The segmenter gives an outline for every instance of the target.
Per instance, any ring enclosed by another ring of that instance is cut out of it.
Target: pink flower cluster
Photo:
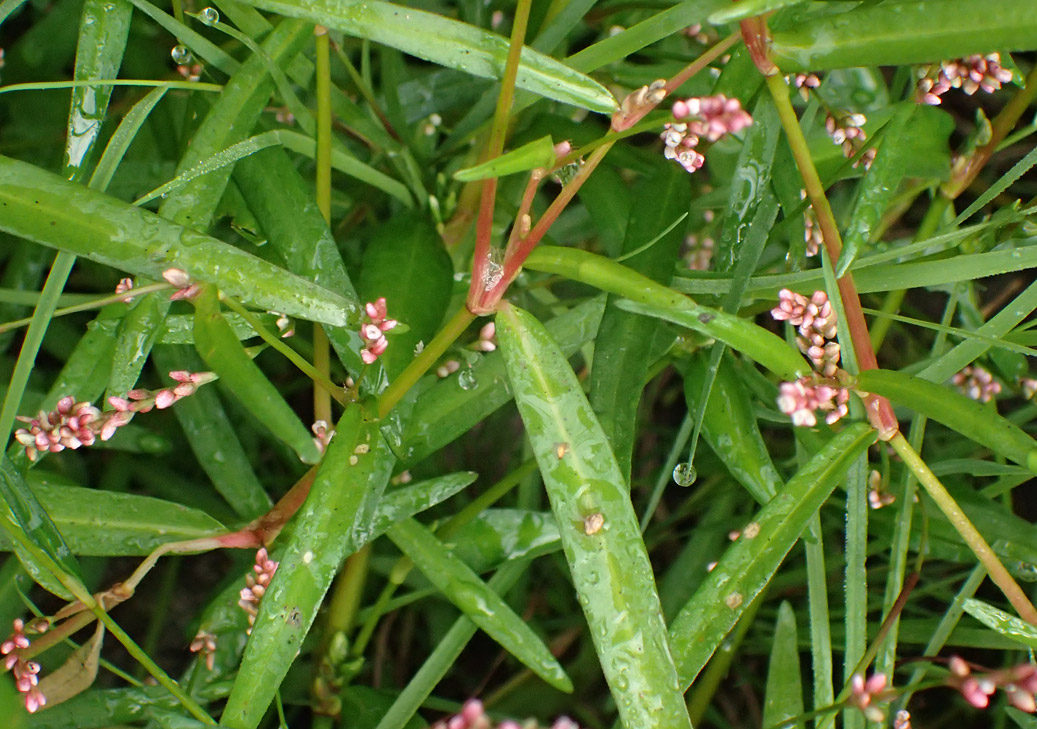
[[[804,101],[808,101],[810,97],[810,90],[819,88],[821,84],[819,77],[813,74],[804,74],[800,73],[795,75],[793,79],[794,86],[798,89],[801,97]]]
[[[313,440],[319,451],[323,454],[331,440],[334,436],[336,431],[330,428],[328,422],[322,419],[314,422],[311,426],[311,430],[315,436]]]
[[[368,321],[360,327],[360,335],[367,345],[361,352],[361,357],[365,364],[373,364],[388,346],[388,341],[383,333],[390,330],[399,324],[396,320],[387,318],[386,298],[381,297],[374,302],[369,302],[364,306]]]
[[[67,448],[72,449],[93,445],[97,440],[106,441],[113,437],[117,429],[128,423],[136,413],[169,407],[177,401],[194,393],[199,386],[215,380],[215,374],[207,372],[195,373],[174,370],[169,376],[178,382],[176,386],[155,391],[140,389],[131,390],[126,398],[110,397],[109,402],[113,409],[103,412],[88,402],[77,402],[71,395],[61,398],[52,412],[42,411],[34,418],[18,416],[18,420],[29,424],[29,428],[18,428],[14,434],[17,441],[25,447],[28,458],[34,462],[40,452],[59,452]]]
[[[780,410],[790,416],[794,425],[812,427],[817,424],[816,411],[825,412],[825,422],[832,425],[848,413],[848,389],[816,383],[815,377],[807,376],[792,382],[781,382],[777,403]]]
[[[239,606],[247,613],[249,626],[245,632],[250,635],[257,615],[260,602],[277,568],[279,563],[270,559],[265,548],[260,548],[257,552],[253,569],[255,574],[249,573],[246,577],[246,587],[239,592]]]
[[[805,249],[806,256],[811,257],[817,255],[823,242],[823,235],[819,225],[812,205],[808,205],[804,213],[804,239],[806,244]],[[801,199],[806,199],[806,194],[805,190],[801,190]]]
[[[194,298],[199,291],[200,285],[192,281],[187,272],[177,268],[171,268],[164,271],[162,275],[163,279],[168,283],[177,289],[170,297],[171,301]]]
[[[862,126],[867,122],[865,114],[855,113],[847,113],[836,116],[830,113],[826,118],[825,124],[826,130],[834,143],[842,146],[843,155],[847,158],[852,158],[862,149],[867,136]],[[854,168],[863,163],[867,170],[869,169],[878,151],[873,147],[865,151],[861,157],[853,164]]]
[[[208,670],[212,671],[214,667],[216,646],[216,636],[212,633],[200,629],[190,644],[189,648],[190,652],[199,654],[203,659]]]
[[[671,109],[676,122],[665,124],[662,138],[665,144],[664,155],[667,159],[675,159],[690,173],[702,167],[705,158],[696,148],[702,138],[714,143],[726,134],[740,131],[752,123],[752,117],[742,108],[738,98],[729,99],[722,94],[709,97],[695,97],[676,101]]]
[[[24,703],[28,712],[33,713],[46,704],[46,698],[38,688],[40,665],[21,656],[20,651],[29,647],[30,641],[25,632],[26,626],[23,620],[16,618],[13,622],[13,633],[0,644],[0,655],[4,656],[4,668],[12,672],[17,690],[25,695]],[[49,622],[41,619],[33,622],[29,629],[38,634],[45,632],[49,627]]]
[[[696,234],[691,234],[686,237],[683,245],[684,249],[683,258],[689,270],[705,271],[709,270],[715,247],[715,241],[710,237],[699,238]]]
[[[875,673],[866,680],[861,674],[854,674],[851,679],[851,694],[849,698],[850,703],[857,707],[869,721],[876,722],[884,721],[885,717],[884,712],[873,703],[877,701],[883,701],[882,695],[886,688],[888,680],[886,675],[881,673]]]
[[[1037,712],[1037,702],[1034,697],[1037,692],[1037,666],[1026,663],[1007,669],[980,674],[973,674],[970,665],[958,656],[952,656],[949,662],[951,674],[949,684],[958,690],[966,700],[976,708],[987,708],[990,698],[998,688],[1004,690],[1010,703],[1022,711],[1032,713]]]
[[[935,106],[941,104],[941,96],[952,88],[959,88],[969,95],[973,95],[978,89],[990,93],[1001,88],[1001,84],[1010,82],[1013,77],[1012,72],[1002,67],[1000,55],[996,53],[985,55],[975,55],[959,59],[944,61],[939,65],[927,68],[917,84],[918,101]]]
[[[485,713],[482,702],[477,699],[469,699],[463,706],[460,713],[431,725],[430,729],[538,729],[539,725],[534,721],[529,721],[521,723],[511,720],[505,720],[496,725]],[[580,729],[576,723],[565,717],[561,717],[551,725],[551,729]]]
[[[989,402],[993,397],[1001,392],[1001,385],[993,377],[991,373],[979,365],[965,367],[952,378],[953,382],[963,394],[979,402]]]
[[[779,303],[770,313],[775,320],[788,322],[798,328],[797,344],[810,360],[816,371],[814,375],[803,377],[794,382],[785,382],[780,385],[778,402],[779,410],[791,416],[794,425],[813,427],[817,421],[815,411],[825,412],[825,422],[833,424],[847,414],[849,391],[836,383],[840,371],[840,348],[835,339],[837,332],[837,321],[825,291],[817,291],[809,298],[784,288],[779,293]]]
[[[497,347],[495,325],[493,322],[489,322],[481,328],[477,339],[469,347],[474,350],[487,353],[495,351]]]
[[[818,371],[825,377],[833,377],[839,369],[840,351],[839,345],[834,340],[837,334],[837,321],[825,291],[815,291],[809,300],[802,295],[787,289],[779,291],[779,303],[771,312],[773,319],[780,321],[787,321],[798,328],[797,344]]]
[[[868,486],[868,498],[869,506],[874,510],[882,508],[895,502],[896,498],[894,494],[885,490],[882,475],[878,470],[872,469],[869,474],[867,482]]]

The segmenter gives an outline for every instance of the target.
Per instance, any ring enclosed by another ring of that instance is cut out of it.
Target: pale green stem
[[[1037,611],[1022,589],[1000,561],[989,545],[935,475],[900,433],[890,440],[891,445],[956,530],[983,566],[994,583],[999,587],[1021,618],[1037,626]]]
[[[75,313],[94,310],[115,302],[124,301],[128,295],[124,293],[110,295],[79,304],[57,309],[51,314],[51,319]],[[173,288],[167,283],[154,283],[133,290],[130,295],[134,297],[154,292]],[[32,316],[21,319],[8,321],[0,325],[0,333],[19,328],[31,324]]]
[[[324,374],[319,371],[294,350],[286,345],[281,339],[270,332],[260,323],[256,317],[238,302],[229,297],[224,296],[220,298],[226,306],[243,318],[266,343],[285,357],[316,384],[321,386],[337,401],[344,406],[348,405],[348,400],[342,388],[336,385]]]
[[[325,221],[330,227],[331,215],[331,179],[332,123],[330,67],[329,37],[327,28],[318,25],[314,30],[316,50],[315,60],[317,113],[316,162],[316,202]],[[313,334],[314,367],[328,382],[330,371],[330,347],[328,339],[321,326],[315,322]],[[316,386],[313,391],[314,419],[331,423],[332,417],[330,391]]]

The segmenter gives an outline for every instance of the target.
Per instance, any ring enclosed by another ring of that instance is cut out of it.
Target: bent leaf
[[[545,136],[500,156],[477,165],[457,171],[453,176],[455,180],[466,182],[504,176],[537,168],[548,168],[553,166],[556,158],[553,141],[550,136]]]

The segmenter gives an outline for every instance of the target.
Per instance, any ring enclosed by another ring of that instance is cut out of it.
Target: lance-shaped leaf
[[[846,428],[832,439],[791,479],[780,493],[773,497],[742,531],[742,535],[729,549],[672,623],[670,635],[682,687],[689,686],[745,610],[767,584],[812,517],[839,483],[848,467],[875,439],[875,433],[867,424],[857,423]]]
[[[1021,51],[1037,48],[1037,0],[1015,0],[1005,3],[992,3],[987,0],[902,0],[890,2],[863,4],[848,12],[837,12],[772,33],[770,52],[772,60],[785,72],[864,66],[929,63],[947,59],[1006,50]]]
[[[786,721],[804,713],[798,642],[798,636],[795,613],[790,603],[784,600],[779,608],[768,671],[763,718],[763,727],[781,726],[785,729],[803,729],[803,722],[792,724]]]
[[[552,167],[556,159],[553,142],[550,136],[545,136],[511,151],[498,157],[475,166],[459,170],[453,174],[454,179],[464,182],[504,176],[537,168],[547,168]]]
[[[187,272],[194,280],[215,283],[223,292],[261,308],[333,325],[344,325],[359,318],[359,304],[216,239],[169,222],[152,213],[72,183],[32,165],[0,156],[0,229],[137,275],[160,280],[163,271],[173,266]]]
[[[526,259],[525,268],[562,275],[629,299],[618,303],[618,307],[637,313],[664,319],[700,332],[720,341],[750,357],[786,380],[796,380],[807,367],[806,362],[800,354],[776,335],[744,319],[700,304],[614,261],[585,251],[554,246],[540,246]]]
[[[651,564],[623,478],[605,435],[573,371],[546,329],[529,313],[507,305],[497,314],[498,336],[517,403],[545,483],[575,587],[603,669],[624,726],[642,729],[690,729],[691,725],[673,663]]]
[[[498,78],[502,75],[509,46],[507,38],[483,29],[429,12],[377,0],[250,0],[248,4],[289,17],[300,18],[392,47],[419,58],[487,78]],[[546,97],[609,115],[617,108],[615,99],[605,88],[589,77],[556,60],[524,47],[516,81],[518,87]]]
[[[900,372],[888,370],[868,370],[858,375],[857,390],[886,397],[898,404],[902,404],[960,433],[966,437],[1027,468],[1037,474],[1037,442],[1018,426],[1000,415],[994,410],[948,387]]]
[[[294,449],[303,462],[316,463],[321,457],[309,431],[255,362],[247,355],[230,326],[222,317],[215,292],[207,288],[193,299],[196,308],[194,332],[196,348],[204,361],[220,377],[222,382],[249,411],[278,438]]]
[[[403,519],[388,531],[389,537],[414,563],[436,588],[471,620],[509,652],[551,685],[562,691],[572,692],[573,684],[544,643],[518,615],[466,565],[421,524],[413,519]]]
[[[297,656],[322,601],[344,559],[369,541],[376,508],[394,465],[392,453],[380,435],[377,421],[367,420],[361,407],[353,403],[336,425],[336,433],[322,461],[309,495],[296,521],[278,569],[263,598],[251,637],[221,719],[221,725],[233,729],[254,729],[262,719],[289,668]]]
[[[1037,628],[1021,619],[984,602],[970,598],[964,601],[964,610],[989,628],[1010,639],[1032,649],[1037,648]]]

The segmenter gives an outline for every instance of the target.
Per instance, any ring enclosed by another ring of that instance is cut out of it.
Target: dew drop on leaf
[[[193,58],[191,51],[184,44],[178,44],[171,49],[171,56],[173,61],[179,65],[188,65],[192,62]]]
[[[199,12],[198,17],[203,24],[209,26],[214,26],[219,23],[220,17],[219,13],[214,7],[206,7]]]
[[[674,469],[672,474],[674,482],[683,487],[688,487],[695,483],[697,477],[697,473],[694,467],[689,463],[679,463]]]
[[[474,390],[479,385],[476,378],[470,368],[461,371],[458,376],[458,386],[462,389],[466,391]]]

